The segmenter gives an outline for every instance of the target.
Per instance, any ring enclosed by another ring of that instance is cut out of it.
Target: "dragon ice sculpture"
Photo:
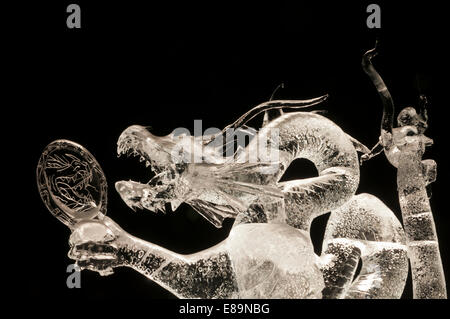
[[[371,150],[345,133],[333,122],[314,112],[282,112],[286,108],[301,108],[321,103],[327,96],[305,101],[291,100],[273,100],[255,107],[221,132],[203,138],[172,134],[162,137],[154,136],[146,128],[136,125],[127,128],[118,139],[117,153],[138,156],[156,175],[146,184],[130,181],[116,182],[116,189],[128,207],[164,211],[168,203],[174,211],[183,202],[188,204],[215,226],[220,227],[224,218],[236,218],[228,238],[211,248],[189,255],[182,255],[130,235],[106,215],[106,181],[99,165],[93,156],[80,145],[66,140],[58,140],[47,146],[40,159],[37,171],[38,187],[43,200],[51,212],[71,229],[69,257],[75,260],[80,268],[96,271],[103,275],[112,274],[115,267],[130,267],[181,298],[401,298],[408,273],[408,256],[411,263],[415,298],[446,298],[446,289],[434,223],[425,187],[437,177],[435,161],[421,159],[426,146],[433,142],[424,135],[427,118],[424,97],[420,114],[410,107],[403,109],[398,116],[399,128],[393,128],[394,107],[389,92],[370,61],[376,52],[374,48],[363,56],[363,67],[375,85],[383,101],[384,109],[379,143]],[[398,188],[404,226],[381,200],[370,194],[355,194],[359,181],[359,161],[357,152],[363,152],[361,160],[367,160],[383,151],[398,171]],[[263,126],[245,148],[229,157],[223,156],[222,144],[216,142],[230,129],[247,129],[245,123],[261,112],[265,113]],[[294,159],[305,158],[313,162],[319,173],[317,177],[279,182],[280,178]],[[312,219],[331,211],[324,236],[321,256],[315,255],[309,233]],[[269,148],[276,148],[277,160],[269,160],[259,152],[259,141],[266,141]],[[201,150],[201,161],[196,163],[188,160],[195,150]],[[267,112],[278,108],[279,116],[271,121]],[[362,265],[359,275],[355,276],[360,260]],[[252,162],[248,161],[249,154],[256,156]]]

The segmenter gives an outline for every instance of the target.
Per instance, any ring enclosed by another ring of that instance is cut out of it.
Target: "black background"
[[[419,93],[427,94],[431,102],[427,135],[436,141],[424,156],[438,162],[438,180],[432,186],[433,195],[431,200],[445,271],[449,278],[448,214],[446,207],[448,168],[443,154],[447,145],[445,106],[439,102],[438,77],[445,63],[443,9],[429,2],[377,2],[381,7],[382,29],[369,31],[366,24],[368,2],[317,2],[305,1],[235,4],[223,1],[174,3],[91,1],[78,1],[81,8],[82,28],[69,30],[66,26],[68,1],[42,2],[19,7],[19,18],[10,24],[14,55],[8,63],[14,70],[9,82],[16,88],[11,105],[16,130],[26,142],[24,160],[20,170],[24,175],[17,208],[21,226],[12,227],[22,240],[19,259],[20,267],[9,266],[22,272],[15,276],[22,296],[29,299],[96,300],[103,298],[174,298],[170,293],[132,270],[121,268],[108,278],[89,271],[82,272],[82,289],[68,289],[66,267],[73,262],[67,257],[69,230],[49,213],[40,199],[35,182],[35,170],[41,152],[48,143],[59,138],[70,139],[83,145],[97,158],[107,177],[109,189],[108,215],[133,235],[180,253],[191,253],[211,246],[226,238],[233,220],[226,220],[222,229],[217,229],[186,205],[165,215],[145,211],[133,213],[121,200],[114,188],[114,182],[124,179],[145,180],[148,173],[138,161],[116,157],[116,141],[121,132],[131,124],[149,125],[154,135],[166,135],[179,126],[193,130],[193,119],[203,119],[203,128],[225,126],[255,105],[268,99],[276,86],[283,81],[285,88],[276,93],[276,99],[305,99],[330,93],[329,102],[314,109],[327,110],[326,115],[351,135],[370,147],[377,143],[382,108],[375,89],[360,67],[362,53],[373,47],[376,36],[380,41],[380,54],[374,60],[374,65],[383,77],[396,103],[397,111],[403,107],[417,104]],[[367,192],[378,196],[401,218],[396,189],[396,170],[381,155],[363,165],[358,193]],[[286,179],[310,176],[315,171],[307,162],[300,162],[289,170]],[[312,236],[318,252],[327,214],[313,223]],[[410,277],[402,298],[412,298]]]

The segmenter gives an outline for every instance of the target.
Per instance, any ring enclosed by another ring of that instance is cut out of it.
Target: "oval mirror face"
[[[37,169],[37,178],[38,188],[42,199],[52,214],[65,224],[70,227],[79,222],[77,221],[95,218],[99,213],[106,214],[107,192],[107,184],[105,176],[100,166],[96,160],[85,148],[78,144],[68,140],[58,140],[49,144],[43,152],[40,158]]]

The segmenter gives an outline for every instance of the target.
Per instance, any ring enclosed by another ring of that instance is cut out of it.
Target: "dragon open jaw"
[[[117,152],[118,156],[125,155],[130,156],[139,157],[140,162],[145,162],[145,166],[156,174],[148,183],[141,183],[133,181],[120,181],[116,183],[115,188],[127,205],[134,210],[137,208],[150,210],[155,212],[159,211],[166,212],[166,203],[171,203],[173,211],[179,206],[180,202],[174,198],[174,185],[178,179],[178,175],[176,171],[175,166],[171,159],[171,153],[170,151],[174,144],[169,137],[158,137],[151,134],[144,126],[134,125],[126,129],[121,135],[118,140],[117,147]]]

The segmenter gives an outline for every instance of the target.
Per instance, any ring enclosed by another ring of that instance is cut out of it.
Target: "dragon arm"
[[[108,275],[113,273],[113,268],[120,267],[129,267],[140,273],[180,298],[231,298],[237,291],[234,272],[232,268],[225,241],[213,247],[200,252],[189,255],[179,254],[154,244],[135,237],[127,233],[108,217],[104,217],[99,221],[83,222],[76,226],[69,240],[71,248],[68,256],[77,261],[78,266],[82,269],[87,269],[98,272],[102,275]]]

